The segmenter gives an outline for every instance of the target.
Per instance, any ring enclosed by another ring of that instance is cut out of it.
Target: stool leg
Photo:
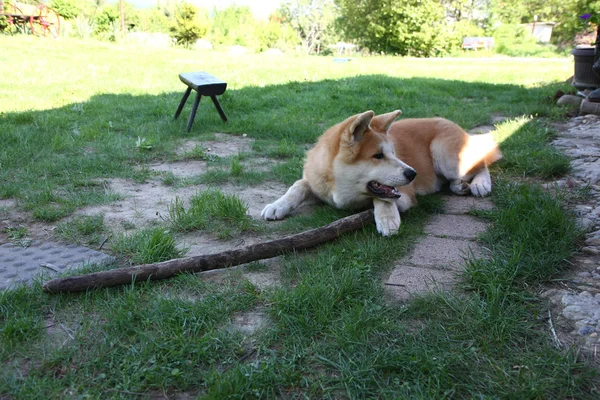
[[[211,96],[210,96],[220,115],[220,116],[224,122],[227,122],[227,118],[217,98],[217,96],[213,95]]]
[[[191,113],[187,126],[187,132],[190,132],[192,124],[193,124],[198,106],[200,102],[202,95],[199,94],[201,93],[197,93],[197,95],[195,99]]]
[[[188,87],[181,101],[175,114],[174,120],[175,119],[177,119],[181,112],[190,94],[192,89],[189,87]]]

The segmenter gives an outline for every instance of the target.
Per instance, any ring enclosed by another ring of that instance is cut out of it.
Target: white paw
[[[291,207],[288,203],[276,201],[276,202],[269,204],[263,209],[261,213],[261,217],[267,220],[281,220],[291,212]]]
[[[478,197],[482,197],[486,196],[490,194],[492,189],[492,185],[490,181],[484,180],[477,180],[476,182],[475,178],[471,183],[470,188],[471,188],[471,192],[474,196]]]
[[[392,203],[386,203],[390,206],[375,206],[374,213],[377,230],[381,235],[386,236],[390,236],[398,233],[401,221],[400,216],[398,209],[396,205]]]
[[[466,195],[470,193],[471,191],[469,183],[462,180],[456,180],[451,182],[450,187],[451,191],[456,194],[459,195]]]

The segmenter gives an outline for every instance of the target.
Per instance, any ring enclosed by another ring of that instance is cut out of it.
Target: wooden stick
[[[111,287],[128,284],[134,281],[140,281],[166,279],[182,272],[199,272],[230,267],[250,262],[273,257],[294,251],[306,249],[334,240],[343,234],[360,229],[366,224],[374,220],[372,209],[340,219],[325,226],[275,240],[213,254],[171,260],[154,264],[147,264],[69,277],[52,279],[43,285],[43,290],[49,293],[72,292],[80,292],[89,289]]]

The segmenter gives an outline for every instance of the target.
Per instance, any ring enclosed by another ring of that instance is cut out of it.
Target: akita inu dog
[[[385,236],[397,233],[400,225],[400,214],[416,204],[416,195],[430,194],[439,191],[444,183],[448,183],[451,191],[460,195],[486,196],[491,192],[492,184],[487,166],[501,158],[501,152],[490,134],[471,136],[453,122],[442,118],[409,119],[393,122],[402,112],[398,110],[377,116],[371,110],[351,117],[327,130],[318,140],[316,146],[307,153],[302,179],[297,181],[283,196],[263,209],[261,216],[269,221],[282,219],[307,199],[316,198],[338,208],[366,209],[372,205],[378,232]]]

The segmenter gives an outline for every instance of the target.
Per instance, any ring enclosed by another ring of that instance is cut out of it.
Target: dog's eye
[[[383,159],[384,158],[384,154],[382,153],[378,153],[374,155],[373,158],[379,159]]]

